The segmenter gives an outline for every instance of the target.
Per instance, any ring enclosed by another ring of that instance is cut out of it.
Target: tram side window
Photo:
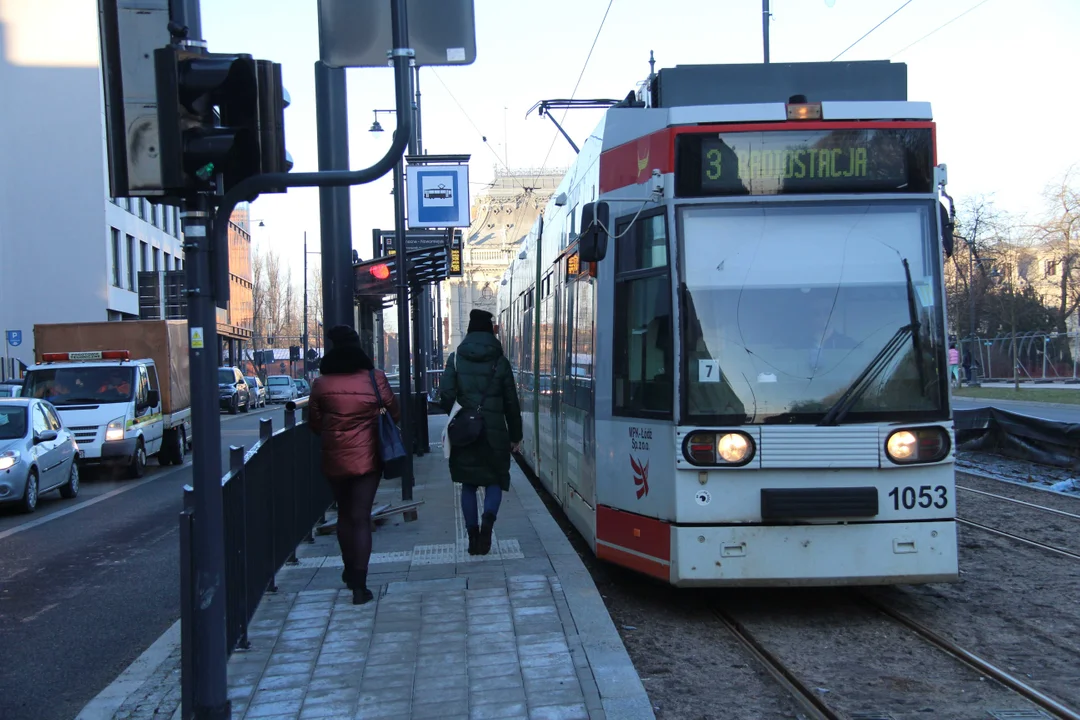
[[[661,212],[637,219],[631,228],[629,217],[617,224],[615,305],[613,383],[613,411],[615,415],[668,418],[673,416],[674,389],[671,293],[665,215]]]

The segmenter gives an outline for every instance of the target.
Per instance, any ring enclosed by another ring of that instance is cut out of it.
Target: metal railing
[[[1080,380],[1080,332],[1060,333],[1037,331],[1016,332],[1016,371],[1021,382],[1067,382]],[[1013,338],[1011,333],[1003,333],[992,337],[963,337],[958,340],[957,346],[963,356],[973,352],[978,379],[982,381],[1013,381]]]
[[[325,522],[325,513],[333,501],[331,488],[322,476],[320,460],[321,442],[307,425],[307,399],[286,403],[284,427],[274,432],[271,419],[260,420],[260,440],[249,450],[234,446],[230,450],[230,469],[222,479],[225,546],[226,639],[228,652],[249,647],[248,625],[264,594],[277,591],[276,576],[282,565],[298,563],[294,550],[302,541],[314,542],[313,529],[318,522]],[[194,562],[194,528],[198,520],[194,512],[193,487],[184,486],[184,508],[180,515],[182,662],[182,718],[192,718],[194,710],[194,610],[197,599],[194,580],[199,574]],[[303,415],[298,423],[297,410]]]

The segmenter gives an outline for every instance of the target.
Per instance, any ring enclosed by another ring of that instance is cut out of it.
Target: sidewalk
[[[522,472],[512,465],[512,489],[503,499],[489,556],[469,556],[458,495],[439,447],[415,462],[415,499],[423,501],[417,522],[403,522],[400,515],[375,531],[368,583],[377,600],[355,607],[340,578],[342,566],[335,536],[316,536],[316,542],[298,547],[299,565],[284,567],[277,576],[278,592],[265,595],[251,623],[251,649],[234,651],[229,664],[229,691],[235,719],[380,718],[470,720],[506,718],[635,720],[654,717],[648,697],[587,570]],[[177,683],[173,652],[137,691],[133,680],[120,678],[133,693],[111,717],[171,717],[174,709],[155,701],[153,709],[133,698],[177,698],[172,688],[148,689],[155,677],[162,686]],[[400,503],[400,482],[384,480],[375,503]]]

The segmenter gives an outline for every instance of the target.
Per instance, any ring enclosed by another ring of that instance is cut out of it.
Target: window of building
[[[173,216],[173,230],[172,232],[173,236],[179,238],[182,230],[181,225],[180,217],[178,208],[172,208]]]
[[[1045,263],[1045,276],[1052,276],[1056,275],[1058,260],[1046,260]]]
[[[138,209],[137,212],[139,218],[145,220],[146,218],[146,207],[147,203],[144,199],[140,198],[136,198],[132,200],[137,204]]]
[[[173,270],[173,258],[168,252],[164,252],[164,268],[167,272]]]
[[[183,262],[179,256],[175,260],[175,270],[179,271],[183,269]]]
[[[126,235],[127,247],[127,289],[134,291],[136,288],[136,279],[135,238],[130,235]]]
[[[160,260],[161,250],[155,246],[152,251],[152,270],[157,273],[160,269]]]
[[[111,228],[111,249],[112,283],[114,287],[122,287],[122,282],[121,261],[122,255],[120,231],[116,228]]]
[[[665,215],[661,212],[651,216],[641,217],[630,227],[631,216],[617,223],[617,235],[621,236],[615,241],[616,265],[613,384],[613,413],[625,416],[668,418],[673,414],[674,391],[671,286]]]
[[[140,262],[139,269],[142,271],[146,271],[150,269],[149,258],[149,244],[145,241],[140,241]]]
[[[150,217],[150,223],[156,227],[159,227],[159,208],[156,204],[150,203],[149,205]]]

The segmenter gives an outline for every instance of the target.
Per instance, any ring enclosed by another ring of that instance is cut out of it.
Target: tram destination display
[[[933,188],[932,131],[928,128],[893,128],[711,133],[684,133],[677,136],[676,194],[685,197],[830,193],[930,193]]]

